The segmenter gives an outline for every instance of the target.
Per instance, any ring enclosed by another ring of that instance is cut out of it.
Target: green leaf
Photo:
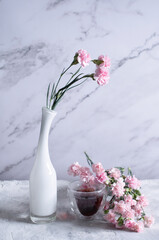
[[[121,174],[123,174],[125,170],[125,168],[119,167],[114,167],[120,170]]]
[[[51,94],[51,99],[55,98],[54,97],[54,93],[55,95],[54,91],[55,87],[55,83],[53,83]]]
[[[78,64],[78,59],[77,61],[78,53],[76,53],[74,57],[74,59],[72,63],[71,64],[71,65],[75,65]]]
[[[47,91],[47,95],[46,102],[46,107],[48,107],[48,100],[49,96],[50,86],[51,83],[49,83]]]
[[[99,66],[101,64],[105,61],[101,60],[95,59],[91,61],[93,62],[93,63]]]
[[[94,74],[90,74],[89,77],[93,79],[92,80],[96,81],[94,80],[96,80],[94,76]]]
[[[133,192],[138,195],[141,196],[141,194],[139,190],[135,189],[134,188]]]
[[[103,213],[108,214],[109,213],[109,209],[103,211],[105,212]]]
[[[117,221],[118,221],[118,225],[121,226],[124,224],[124,218],[121,216],[120,216]]]

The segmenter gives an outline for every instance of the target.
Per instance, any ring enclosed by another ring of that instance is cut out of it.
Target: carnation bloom
[[[123,200],[119,201],[120,202],[115,201],[114,203],[115,207],[114,205],[114,211],[120,214],[123,214],[128,207]]]
[[[154,222],[154,218],[151,216],[149,217],[145,216],[144,219],[144,223],[145,227],[150,227]]]
[[[136,199],[135,201],[132,197],[132,195],[128,194],[130,195],[125,195],[124,198],[125,203],[130,204],[130,206],[135,206],[136,204]]]
[[[102,55],[98,57],[98,60],[102,60],[104,62],[99,65],[100,67],[104,67],[108,69],[109,67],[110,69],[110,61],[109,57]]]
[[[109,174],[110,172],[110,177],[114,177],[112,178],[116,179],[120,178],[121,174],[120,170],[116,168],[112,168],[111,170],[110,168]]]
[[[97,81],[98,84],[100,85],[104,85],[108,83],[110,76],[109,78],[109,73],[107,69],[103,67],[102,68],[98,67],[97,68],[95,72],[94,76]]]
[[[144,227],[143,222],[140,221],[136,222],[133,220],[129,220],[129,219],[125,221],[125,228],[138,232],[144,231],[143,230]]]
[[[101,183],[108,182],[109,180],[109,179],[106,173],[104,172],[101,173],[96,175],[96,180]]]
[[[98,164],[93,164],[92,167],[93,172],[97,174],[101,174],[101,173],[105,172],[105,170],[102,165],[101,163],[96,163]]]
[[[134,213],[135,213],[133,209],[129,208],[130,209],[125,209],[125,213],[124,211],[123,216],[125,218],[133,219],[134,217]]]
[[[107,213],[104,217],[104,219],[111,223],[116,224],[116,221],[117,223],[115,216],[116,218],[116,216],[113,210],[109,210],[108,215]]]
[[[137,199],[139,204],[143,207],[149,206],[148,205],[149,203],[147,199],[144,195],[140,195],[142,196],[138,196]]]
[[[76,162],[70,166],[68,170],[68,173],[69,175],[78,176],[80,175],[80,171],[81,167],[78,162]]]
[[[127,219],[125,222],[125,228],[129,229],[130,230],[134,230],[134,228],[136,224],[134,220]]]
[[[137,203],[134,207],[133,205],[133,208],[135,212],[135,216],[140,216],[143,210],[142,211],[142,206],[141,205]]]
[[[90,56],[87,52],[86,50],[81,49],[79,50],[78,50],[77,54],[78,52],[77,60],[81,65],[83,67],[87,66],[87,64],[88,66],[91,59]]]
[[[80,177],[82,181],[86,183],[93,184],[95,179],[92,173],[91,173],[89,168],[85,167],[81,167],[80,170]]]
[[[128,183],[128,186],[133,189],[139,189],[141,184],[140,185],[140,181],[133,175],[134,176],[127,176],[125,180],[126,183]]]
[[[144,226],[143,222],[139,221],[140,222],[135,223],[133,229],[134,231],[138,232],[142,232],[144,227]]]
[[[123,196],[123,195],[125,191],[124,187],[125,185],[124,180],[123,182],[123,178],[119,178],[117,181],[117,183],[114,183],[112,187],[112,191],[113,195],[117,196],[115,197],[119,197]]]

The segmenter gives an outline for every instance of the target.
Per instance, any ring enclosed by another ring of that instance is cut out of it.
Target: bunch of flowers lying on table
[[[102,55],[101,55],[96,59],[91,60],[91,58],[89,54],[86,50],[80,49],[75,54],[73,60],[69,66],[65,69],[62,72],[59,77],[59,78],[56,83],[50,84],[48,85],[46,101],[46,107],[52,110],[54,110],[57,105],[67,91],[84,83],[87,79],[91,79],[95,81],[100,85],[104,85],[108,83],[109,79],[109,75],[110,61],[109,57]],[[90,61],[96,65],[96,69],[95,72],[86,74],[81,73],[81,69],[89,65]],[[74,74],[73,72],[69,73],[70,76],[68,80],[69,81],[65,81],[63,86],[59,86],[64,75],[66,73],[73,67],[76,65],[80,67],[76,69],[75,70]]]
[[[104,219],[110,223],[114,224],[116,228],[128,229],[133,231],[140,232],[143,230],[144,226],[149,228],[153,223],[155,219],[151,216],[147,216],[144,211],[144,207],[148,206],[148,201],[144,195],[140,191],[141,185],[139,180],[134,176],[128,167],[128,175],[124,175],[124,168],[117,167],[107,170],[104,169],[101,163],[94,164],[86,152],[85,154],[87,158],[87,161],[91,168],[85,167],[80,166],[78,162],[71,165],[68,170],[68,175],[79,176],[82,181],[90,186],[96,182],[107,185],[106,186],[108,196],[105,204],[104,211]]]

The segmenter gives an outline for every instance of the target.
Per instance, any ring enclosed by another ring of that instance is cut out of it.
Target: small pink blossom
[[[96,71],[95,72],[94,76],[97,81],[98,84],[100,85],[104,85],[108,83],[110,76],[109,78],[109,73],[107,69],[103,67],[97,67]]]
[[[101,163],[96,163],[98,164],[93,164],[92,167],[93,172],[97,174],[101,174],[101,173],[105,172],[105,170],[102,165]]]
[[[131,176],[127,176],[125,180],[126,183],[128,183],[128,186],[133,189],[139,189],[141,184],[140,185],[140,181],[133,175],[133,177]]]
[[[103,172],[98,175],[96,175],[96,180],[101,183],[107,182],[108,184],[109,179],[106,173],[104,172]]]
[[[102,60],[104,62],[99,65],[101,67],[110,68],[110,61],[109,57],[102,55],[101,54],[98,58],[98,60]]]
[[[129,229],[130,230],[134,230],[136,224],[134,220],[127,219],[125,222],[125,228]]]
[[[95,178],[92,173],[91,173],[89,168],[85,167],[81,167],[80,170],[80,177],[82,181],[86,183],[93,184],[95,180]]]
[[[125,195],[124,198],[125,203],[131,204],[129,205],[131,206],[135,206],[136,204],[136,199],[135,201],[132,197],[132,195],[128,194],[130,195]]]
[[[80,175],[80,171],[81,167],[78,162],[75,162],[75,163],[71,165],[68,169],[68,173],[69,175],[78,176]]]
[[[88,65],[89,65],[90,60],[91,60],[90,56],[87,52],[86,50],[80,49],[79,51],[78,49],[78,54],[77,59],[79,63],[80,63],[82,67],[84,67]]]
[[[125,185],[124,180],[123,182],[123,178],[119,178],[117,181],[117,183],[114,183],[113,187],[112,185],[112,191],[113,195],[117,196],[115,197],[119,197],[123,196],[123,195],[125,191],[124,187]]]
[[[142,211],[143,211],[141,205],[137,203],[134,207],[133,205],[133,208],[135,212],[135,216],[137,216],[137,217],[141,215]]]
[[[109,210],[108,215],[107,213],[104,217],[104,219],[111,223],[116,224],[117,222],[115,216],[116,218],[116,216],[113,210]]]
[[[142,232],[144,228],[144,226],[143,222],[139,221],[141,222],[136,222],[138,223],[134,224],[133,230],[137,232]]]
[[[149,206],[148,205],[149,203],[147,199],[144,195],[140,195],[142,196],[138,196],[137,199],[139,204],[143,207]]]
[[[110,177],[114,177],[112,178],[116,179],[120,178],[121,174],[120,170],[116,168],[112,168],[111,170],[110,168],[109,174],[110,172]]]
[[[133,219],[134,217],[134,213],[135,213],[133,209],[129,208],[131,209],[125,209],[125,213],[124,211],[123,216],[125,218],[128,218]]]
[[[150,227],[154,222],[154,218],[151,216],[149,217],[145,216],[144,219],[144,223],[145,227]]]
[[[130,230],[138,232],[142,232],[144,227],[143,222],[139,221],[140,222],[136,222],[133,220],[129,220],[129,219],[125,221],[125,228],[129,229]]]
[[[115,201],[114,203],[115,207],[114,205],[114,210],[116,213],[123,214],[127,208],[127,206],[124,202],[123,200],[119,201],[120,202]]]

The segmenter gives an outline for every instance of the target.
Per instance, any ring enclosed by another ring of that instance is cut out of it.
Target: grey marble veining
[[[48,83],[56,81],[63,68],[68,66],[77,50],[82,48],[87,49],[93,59],[103,53],[109,55],[112,63],[110,83],[106,86],[100,87],[93,81],[89,81],[80,87],[69,92],[58,106],[56,110],[58,113],[52,125],[49,142],[50,155],[59,178],[69,179],[67,175],[67,168],[74,160],[86,165],[83,151],[87,151],[95,162],[101,161],[106,169],[115,166],[130,166],[136,175],[142,179],[149,178],[159,178],[159,113],[158,109],[159,101],[159,17],[158,13],[159,5],[158,0],[141,0],[136,1],[130,0],[113,1],[95,0],[90,1],[66,0],[45,0],[23,2],[19,0],[13,1],[1,1],[0,2],[0,27],[1,31],[0,44],[0,107],[1,111],[0,124],[1,139],[0,144],[0,179],[28,179],[35,157],[40,127],[41,109],[45,104],[45,97]],[[94,72],[94,65],[84,71]]]
[[[158,187],[159,183],[159,180],[142,180],[142,192],[146,195],[150,202],[148,209],[144,209],[155,217],[155,224],[150,228],[145,228],[143,233],[130,232],[125,230],[115,229],[112,225],[105,222],[102,217],[97,220],[89,221],[85,221],[77,219],[71,212],[69,203],[67,195],[67,190],[68,181],[64,181],[60,180],[58,183],[58,195],[57,218],[55,222],[47,224],[36,225],[31,222],[29,216],[29,190],[28,181],[0,181],[0,240],[26,240],[30,239],[33,240],[74,240],[89,239],[96,240],[100,239],[113,240],[128,240],[126,239],[135,240],[157,240],[159,232],[159,224],[158,222],[159,218],[158,203],[159,191]]]

